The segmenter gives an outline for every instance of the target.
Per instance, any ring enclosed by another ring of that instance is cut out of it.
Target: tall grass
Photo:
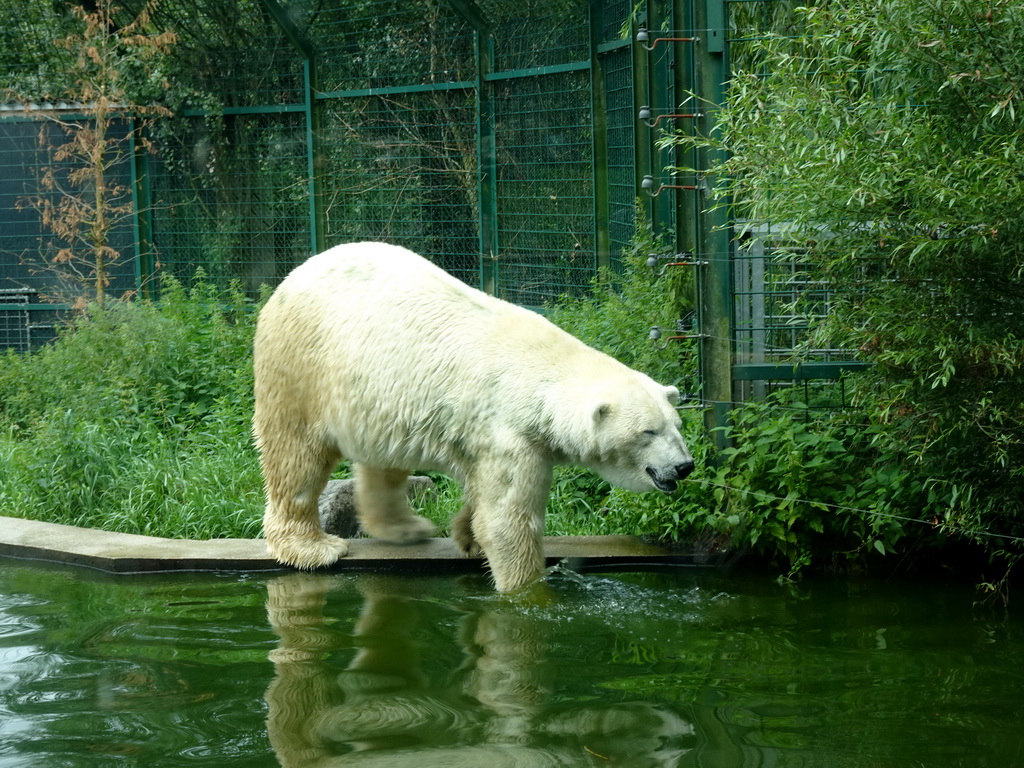
[[[246,537],[259,535],[262,496],[258,461],[249,436],[251,405],[251,344],[256,308],[237,291],[220,292],[200,276],[191,292],[165,277],[164,299],[158,304],[144,301],[93,309],[77,318],[53,344],[27,355],[8,353],[0,359],[0,514],[134,533],[189,538]]]

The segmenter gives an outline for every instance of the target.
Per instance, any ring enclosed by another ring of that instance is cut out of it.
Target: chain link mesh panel
[[[500,82],[496,90],[496,130],[498,181],[499,296],[524,305],[542,306],[565,293],[577,295],[590,283],[596,268],[594,241],[591,122],[588,74],[575,72],[561,75],[512,79]]]
[[[571,62],[583,62],[589,59],[589,19],[587,5],[583,0],[520,0],[513,2],[506,0],[493,0],[479,4],[483,12],[497,24],[494,36],[495,72],[507,72],[565,65]]]
[[[48,162],[48,157],[40,146],[40,132],[45,132],[45,125],[36,122],[12,119],[0,120],[0,230],[0,290],[11,291],[25,290],[36,296],[43,287],[42,279],[33,271],[33,264],[38,269],[45,259],[44,240],[49,236],[37,211],[27,204],[27,200],[40,192],[40,171]]]
[[[447,0],[422,0],[411,2],[384,0],[360,5],[340,0],[326,0],[305,20],[306,32],[318,53],[318,89],[325,94],[348,94],[369,89],[428,88],[452,83],[473,82],[476,76],[475,39],[471,25],[458,15]]]
[[[218,284],[236,279],[246,291],[256,293],[262,284],[276,284],[290,269],[311,255],[306,133],[302,114],[250,114],[178,120],[174,131],[162,135],[159,154],[150,161],[152,196],[152,236],[158,274],[166,270],[188,285],[200,267]]]
[[[755,232],[744,238],[744,245],[737,250],[734,267],[736,315],[736,361],[740,363],[791,363],[795,349],[801,349],[808,359],[818,362],[849,359],[849,352],[838,349],[808,346],[809,330],[830,313],[831,291],[828,282],[817,275],[804,257],[805,249],[787,240],[784,233]]]
[[[607,110],[609,201],[609,237],[611,245],[611,268],[616,271],[622,270],[621,256],[630,246],[634,236],[636,224],[636,174],[635,167],[636,115],[634,100],[632,55],[630,47],[621,47],[602,55],[602,61],[605,80]]]
[[[477,165],[473,93],[455,90],[384,96],[356,96],[327,103],[322,148],[325,156],[324,207],[328,243],[368,240],[381,240],[410,247],[473,285],[479,283],[479,234],[476,214],[477,196]]]
[[[301,104],[304,96],[302,57],[268,13],[266,4],[260,0],[164,0],[153,5],[146,0],[117,0],[123,14],[133,17],[149,4],[152,28],[173,30],[178,38],[171,52],[171,65],[164,74],[181,109],[203,110],[215,113],[223,109]]]
[[[67,207],[79,197],[86,206],[94,204],[89,185],[71,175],[84,167],[74,159],[61,157],[75,132],[87,126],[77,115],[53,112],[48,119],[37,113],[37,119],[0,118],[0,165],[5,171],[0,177],[0,289],[27,291],[33,297],[31,304],[49,303],[72,304],[94,291],[93,273],[77,259],[86,257],[93,245],[93,234],[87,221],[67,233],[61,233],[62,226],[72,226],[79,213]],[[107,216],[111,225],[105,239],[112,252],[106,255],[107,293],[116,297],[136,290],[135,258],[132,207],[131,149],[125,122],[111,124],[104,171]]]
[[[584,5],[567,2],[529,7],[534,15],[509,14],[508,4],[493,3],[491,12],[503,20],[494,35],[494,110],[497,180],[497,294],[508,300],[530,306],[542,306],[564,294],[581,295],[596,271],[593,169],[593,123],[589,61],[589,27]]]

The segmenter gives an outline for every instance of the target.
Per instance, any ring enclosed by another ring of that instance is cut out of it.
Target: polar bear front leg
[[[551,467],[531,458],[517,458],[508,462],[496,461],[478,466],[467,492],[474,498],[471,521],[473,537],[486,556],[496,588],[501,593],[513,592],[540,578],[545,570],[542,543],[545,509],[552,479]]]
[[[363,531],[372,536],[397,544],[409,544],[421,542],[431,537],[435,531],[435,526],[428,520],[413,513],[408,504],[407,480],[409,472],[402,470],[382,469],[357,463],[354,467],[355,485],[355,498],[358,520]]]

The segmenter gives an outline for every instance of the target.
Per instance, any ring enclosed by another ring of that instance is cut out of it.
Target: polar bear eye
[[[649,429],[644,431],[643,434],[646,437],[655,437],[659,434],[657,430],[653,430]]]

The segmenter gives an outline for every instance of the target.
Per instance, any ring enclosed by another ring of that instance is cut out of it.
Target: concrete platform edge
[[[113,573],[133,573],[191,571],[264,571],[285,569],[267,554],[263,539],[179,540],[120,533],[0,516],[0,557],[76,565]],[[646,542],[635,536],[559,536],[544,538],[545,557],[550,565],[567,559],[576,567],[602,570],[620,566],[632,569],[662,565],[714,565],[704,556],[677,551]],[[437,538],[415,545],[401,546],[373,539],[350,539],[350,554],[332,567],[330,571],[456,571],[479,570],[485,567],[482,558],[466,558],[449,538]]]

